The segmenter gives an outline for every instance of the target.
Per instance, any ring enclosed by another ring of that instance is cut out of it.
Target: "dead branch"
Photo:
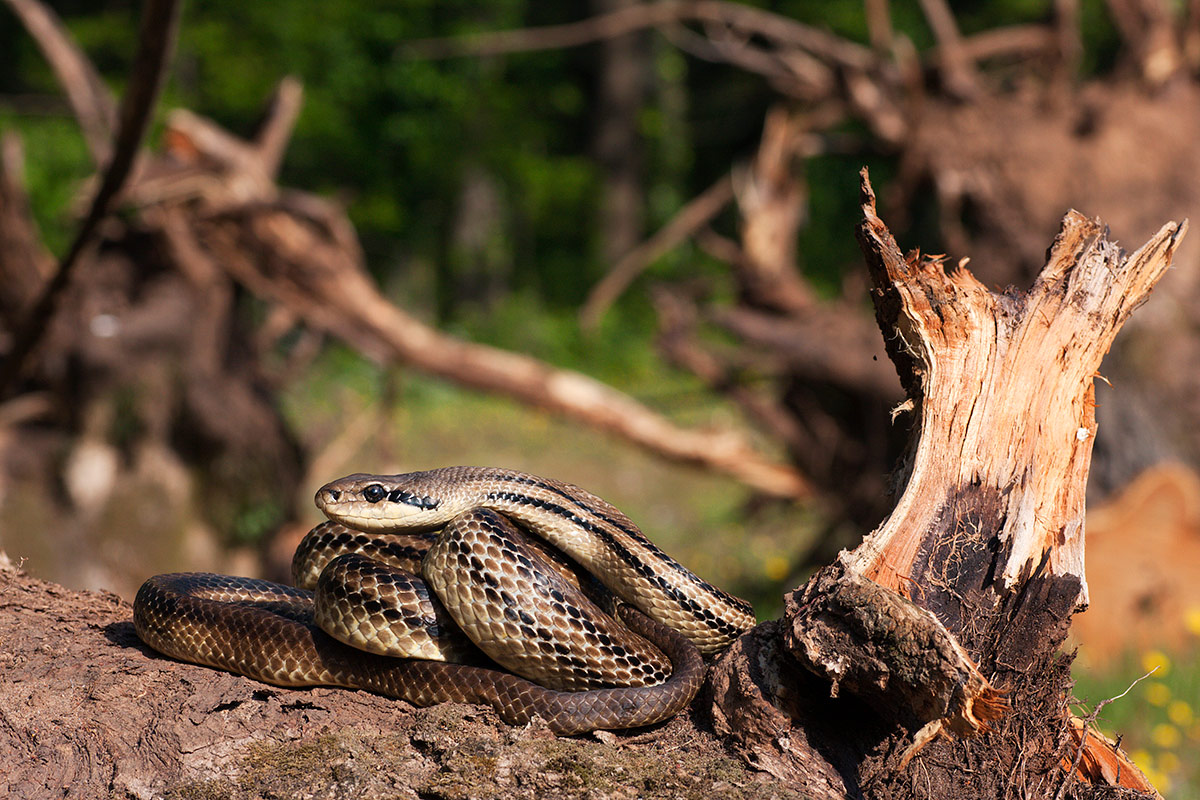
[[[24,159],[21,139],[15,132],[6,131],[0,139],[0,317],[10,330],[13,324],[22,317],[52,273],[54,263],[52,257],[44,248],[31,211],[24,184]]]
[[[737,265],[735,276],[748,305],[785,312],[799,312],[813,303],[812,291],[797,271],[797,238],[807,213],[807,192],[797,176],[799,151],[807,121],[803,117],[792,115],[782,107],[775,107],[767,115],[759,148],[749,168],[734,171],[734,186],[741,215],[741,238],[745,259]]]
[[[274,179],[277,175],[303,104],[303,83],[295,76],[287,76],[280,80],[273,94],[258,130],[254,138],[257,148],[262,170],[267,177]]]
[[[729,474],[759,490],[775,496],[804,497],[811,491],[797,471],[760,455],[740,434],[730,430],[708,431],[680,428],[625,394],[580,373],[555,368],[528,356],[459,340],[428,327],[383,298],[359,261],[345,256],[313,226],[273,205],[256,205],[212,216],[201,228],[206,246],[222,252],[221,264],[239,281],[270,302],[283,304],[312,324],[344,339],[362,351],[384,361],[402,363],[468,387],[512,397],[531,406],[571,418],[616,435],[670,459],[693,464]]]
[[[920,4],[925,17],[938,42],[937,56],[946,88],[952,96],[963,98],[974,96],[979,91],[978,78],[974,64],[963,51],[962,38],[950,7],[946,0],[921,0]]]
[[[267,201],[275,196],[277,189],[264,161],[260,148],[229,133],[212,121],[185,109],[174,109],[168,114],[168,134],[184,142],[201,159],[207,160],[216,166],[220,179],[209,183],[202,193],[206,203],[214,208],[250,202]],[[153,202],[159,199],[147,191],[146,182],[140,182],[139,201]],[[168,175],[168,185],[178,183],[178,175]],[[206,175],[211,174],[211,170],[205,170]]]
[[[0,370],[0,398],[4,397],[21,372],[24,362],[43,334],[60,296],[85,251],[92,244],[92,236],[100,221],[110,213],[112,204],[124,185],[138,152],[164,79],[166,63],[173,49],[177,30],[179,0],[149,0],[145,7],[140,28],[138,49],[131,69],[131,78],[120,108],[118,129],[111,160],[108,164],[97,192],[71,246],[17,334]]]
[[[1080,0],[1055,0],[1053,25],[1062,67],[1062,77],[1073,79],[1078,75],[1083,52],[1083,45],[1080,24]]]
[[[1058,54],[1063,45],[1056,30],[1046,25],[1029,24],[1001,27],[964,37],[958,42],[959,54],[972,63],[998,58],[1011,58],[1015,57]],[[934,57],[940,59],[942,52],[940,48],[934,50]]]
[[[777,107],[767,116],[759,150],[747,166],[735,170],[730,183],[741,207],[741,240],[738,244],[704,228],[694,233],[698,245],[717,258],[728,262],[739,294],[735,307],[701,306],[701,294],[692,287],[660,288],[653,293],[660,326],[659,345],[670,362],[691,372],[741,410],[748,422],[787,447],[789,459],[812,484],[823,487],[827,508],[848,509],[865,524],[874,524],[880,516],[891,435],[885,426],[866,425],[855,415],[868,407],[883,412],[899,400],[894,371],[878,358],[882,354],[874,328],[853,301],[820,303],[796,267],[797,234],[806,216],[806,186],[799,177],[801,155],[810,148],[809,125],[820,127],[844,116],[842,105],[831,102],[798,116]],[[704,342],[700,326],[732,332],[739,345],[718,348]],[[700,197],[688,209],[700,206]]]
[[[889,57],[893,46],[894,34],[890,11],[890,0],[865,0],[864,5],[865,16],[868,30],[868,38],[873,49],[883,58]]]
[[[89,60],[79,49],[55,12],[38,0],[6,0],[38,45],[47,61],[55,72],[79,123],[93,161],[98,169],[104,167],[108,162],[117,121],[116,102]]]
[[[753,74],[761,74],[781,95],[806,100],[818,100],[834,93],[836,82],[835,69],[813,56],[795,47],[770,48],[757,46],[751,42],[751,37],[728,28],[709,24],[703,26],[703,33],[696,32],[681,23],[658,27],[663,36],[682,51],[705,61],[728,64]]]
[[[1184,66],[1184,61],[1175,33],[1175,24],[1170,6],[1163,0],[1107,0],[1110,14],[1120,34],[1136,61],[1141,78],[1152,87],[1161,86]]]
[[[733,334],[749,348],[773,355],[782,361],[782,368],[789,374],[808,382],[828,383],[849,390],[883,398],[895,403],[900,401],[900,388],[893,367],[876,357],[884,354],[879,336],[855,305],[834,302],[815,306],[802,314],[783,318],[757,310],[741,307],[713,309],[709,315],[714,323]]]
[[[615,300],[628,288],[641,272],[707,224],[733,200],[733,188],[729,175],[724,175],[710,187],[687,203],[671,220],[652,236],[620,259],[605,276],[590,292],[580,311],[580,322],[583,327],[593,329]]]
[[[1183,55],[1186,60],[1186,65],[1194,74],[1200,65],[1200,3],[1196,0],[1188,0],[1180,39]]]
[[[830,64],[866,71],[876,61],[869,49],[783,16],[749,6],[718,0],[664,0],[660,2],[644,4],[568,24],[450,38],[419,40],[403,43],[398,51],[406,58],[446,58],[466,56],[483,56],[574,47],[643,29],[690,21],[724,26],[767,39],[777,45],[799,48]]]
[[[782,443],[794,452],[814,448],[815,443],[797,419],[780,406],[742,383],[736,369],[701,345],[697,333],[699,321],[697,308],[677,291],[660,288],[653,292],[653,300],[659,321],[658,345],[670,362],[696,375],[714,392],[723,395],[740,407],[747,417],[770,435],[773,439]]]
[[[1071,730],[1076,746],[1075,755],[1071,760],[1054,800],[1062,800],[1077,769],[1084,776],[1102,775],[1109,785],[1122,785],[1121,778],[1122,767],[1129,761],[1121,753],[1118,745],[1093,728],[1101,710],[1106,706],[1128,694],[1135,686],[1153,675],[1159,669],[1156,667],[1134,680],[1122,693],[1099,702],[1086,717],[1071,716]],[[1126,783],[1133,783],[1132,788],[1142,792],[1158,794],[1153,785],[1141,775],[1139,770],[1126,776]]]

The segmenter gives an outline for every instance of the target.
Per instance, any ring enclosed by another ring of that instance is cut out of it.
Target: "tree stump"
[[[784,620],[766,623],[743,637],[718,666],[713,681],[715,725],[749,761],[783,778],[805,782],[823,797],[1087,797],[1090,783],[1154,792],[1136,767],[1069,711],[1069,656],[1058,653],[1074,613],[1088,604],[1084,565],[1084,495],[1096,427],[1093,379],[1117,332],[1167,269],[1187,224],[1168,223],[1136,253],[1126,255],[1100,222],[1071,211],[1065,216],[1042,271],[1029,291],[990,292],[961,263],[946,271],[943,256],[903,255],[876,211],[874,194],[864,170],[859,240],[870,269],[877,320],[909,399],[894,412],[913,418],[910,444],[895,478],[900,494],[891,515],[859,545],[787,596]]]

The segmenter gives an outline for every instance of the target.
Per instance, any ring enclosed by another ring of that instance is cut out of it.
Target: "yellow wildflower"
[[[1193,606],[1185,610],[1184,615],[1185,626],[1193,635],[1200,636],[1200,606]]]
[[[1173,773],[1179,770],[1181,766],[1181,759],[1173,752],[1168,751],[1160,754],[1158,760],[1158,770],[1164,773]]]
[[[1171,782],[1168,775],[1158,770],[1152,770],[1145,773],[1147,778],[1160,794],[1165,795],[1169,793],[1171,788]]]
[[[1187,726],[1191,724],[1194,718],[1194,712],[1190,705],[1185,700],[1176,700],[1167,705],[1167,715],[1171,722],[1180,726]]]
[[[1142,668],[1148,672],[1154,671],[1155,676],[1159,678],[1163,677],[1169,672],[1171,664],[1170,660],[1166,653],[1160,650],[1152,649],[1144,653],[1142,657]]]
[[[1147,684],[1145,692],[1146,701],[1152,705],[1161,707],[1167,705],[1171,698],[1171,689],[1164,683],[1155,681]]]
[[[766,558],[763,564],[763,572],[768,579],[774,581],[780,581],[784,579],[788,576],[789,568],[789,563],[787,559],[780,556],[773,556]]]
[[[1176,726],[1166,723],[1161,723],[1154,726],[1151,733],[1151,738],[1155,745],[1164,749],[1173,749],[1181,744],[1182,736],[1179,730]]]

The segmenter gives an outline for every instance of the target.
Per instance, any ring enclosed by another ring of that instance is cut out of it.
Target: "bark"
[[[1083,560],[1084,494],[1095,428],[1093,376],[1118,331],[1168,267],[1187,224],[1166,224],[1145,246],[1128,256],[1109,239],[1103,224],[1070,211],[1049,253],[1047,264],[1028,292],[993,293],[961,265],[947,271],[941,257],[904,256],[876,212],[874,195],[864,175],[860,242],[872,274],[877,319],[909,399],[896,411],[913,419],[910,447],[897,476],[905,488],[890,516],[858,546],[787,597],[784,620],[762,626],[720,663],[715,677],[717,726],[746,757],[781,775],[807,775],[820,763],[839,772],[846,794],[876,796],[1002,796],[1015,787],[1022,796],[1050,796],[1077,775],[1101,785],[1109,780],[1100,768],[1080,775],[1085,763],[1117,761],[1123,765],[1121,785],[1150,790],[1136,768],[1099,737],[1086,735],[1068,713],[1067,658],[1056,655],[1075,612],[1088,603]],[[827,712],[796,689],[810,686],[814,675],[837,704],[846,732],[814,740],[811,726]],[[1090,757],[1066,774],[1082,742]],[[932,780],[927,790],[911,778],[917,769]],[[1019,756],[1024,773],[1011,771]]]
[[[989,293],[964,268],[945,274],[940,258],[903,257],[875,212],[873,196],[864,181],[863,247],[874,275],[878,316],[917,419],[904,493],[891,517],[859,547],[788,596],[785,619],[762,624],[738,641],[719,663],[711,680],[713,729],[746,761],[782,782],[763,784],[728,762],[698,720],[679,719],[645,737],[623,735],[559,742],[538,729],[507,730],[489,712],[452,706],[422,711],[364,693],[330,689],[280,690],[222,673],[158,658],[136,642],[126,605],[112,595],[75,594],[0,567],[0,633],[9,680],[0,685],[0,755],[9,792],[23,796],[254,796],[305,791],[316,796],[441,796],[486,785],[493,794],[583,796],[636,783],[644,796],[699,794],[840,797],[1054,796],[1091,797],[1079,779],[1148,789],[1131,763],[1067,712],[1068,659],[1054,655],[1072,612],[1084,600],[1080,524],[1091,434],[1091,376],[1116,332],[1165,269],[1186,226],[1169,225],[1132,257],[1115,248],[1097,222],[1069,213],[1039,282],[1026,295]]]

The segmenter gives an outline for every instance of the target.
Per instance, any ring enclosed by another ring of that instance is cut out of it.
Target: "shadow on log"
[[[1132,762],[1069,713],[1069,656],[1058,653],[1074,613],[1088,604],[1083,560],[1085,487],[1095,430],[1093,379],[1118,330],[1164,273],[1187,224],[1166,224],[1143,248],[1128,256],[1110,240],[1102,223],[1068,212],[1040,276],[1028,292],[992,293],[960,264],[947,272],[938,256],[903,255],[876,212],[874,194],[864,170],[859,237],[872,277],[877,319],[909,399],[894,412],[914,419],[909,449],[897,476],[904,489],[891,515],[857,547],[787,596],[784,620],[759,626],[721,661],[714,676],[716,726],[745,758],[780,777],[823,785],[825,797],[1077,797],[1113,785],[1154,793]],[[812,701],[813,681],[829,701]]]

